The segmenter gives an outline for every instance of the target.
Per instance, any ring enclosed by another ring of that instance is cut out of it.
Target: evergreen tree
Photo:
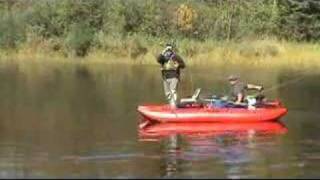
[[[316,0],[283,0],[285,1],[280,1],[281,5],[284,9],[282,15],[282,20],[280,25],[281,31],[281,35],[288,38],[292,38],[296,40],[304,40],[311,41],[315,40],[316,41],[320,39],[320,1]]]

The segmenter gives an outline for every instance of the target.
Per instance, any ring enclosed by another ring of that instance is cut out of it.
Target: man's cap
[[[172,50],[173,48],[174,47],[170,44],[166,44],[166,49],[168,50]]]
[[[228,78],[228,80],[238,80],[239,78],[239,76],[235,75],[229,75]]]

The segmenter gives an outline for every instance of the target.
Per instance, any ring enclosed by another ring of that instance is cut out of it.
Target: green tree
[[[21,13],[15,13],[14,8],[15,5],[19,3],[16,1],[3,0],[1,1],[0,2],[0,14],[1,12],[0,21],[0,46],[3,48],[15,48],[22,42],[24,42],[26,33],[25,28],[25,17],[23,12]]]
[[[320,1],[314,0],[303,0],[305,1],[297,0],[281,0],[281,6],[285,9],[281,14],[281,22],[280,26],[281,30],[281,36],[288,38],[292,38],[296,40],[301,40],[314,41],[319,40],[320,36]]]
[[[94,36],[94,30],[86,24],[84,23],[76,23],[71,26],[70,30],[67,34],[65,40],[66,46],[68,49],[69,54],[73,55],[74,56],[85,56],[88,52],[92,44]]]

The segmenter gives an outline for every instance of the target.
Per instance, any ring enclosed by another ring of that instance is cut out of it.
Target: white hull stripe
[[[251,115],[245,114],[239,114],[233,113],[235,114],[230,113],[229,112],[227,116],[225,113],[179,113],[171,113],[157,112],[153,112],[150,111],[146,112],[142,112],[147,116],[149,116],[153,117],[170,119],[173,118],[223,118],[231,118],[235,117],[238,118],[242,116],[251,117],[253,115],[258,118],[260,116],[256,114],[249,114]]]

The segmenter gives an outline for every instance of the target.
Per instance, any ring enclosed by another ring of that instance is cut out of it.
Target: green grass
[[[236,66],[241,65],[265,68],[276,68],[281,67],[297,69],[317,69],[320,65],[320,45],[315,43],[301,43],[282,41],[270,38],[261,40],[245,40],[237,42],[231,41],[230,42],[224,41],[195,41],[184,39],[177,41],[177,51],[186,61],[189,66],[224,65],[232,65]],[[163,47],[163,42],[159,39],[150,39],[139,36],[133,36],[121,40],[114,37],[103,37],[99,40],[105,43],[99,48],[91,48],[87,56],[81,58],[79,57],[70,56],[61,50],[52,50],[52,42],[47,41],[33,42],[21,46],[16,50],[2,50],[0,54],[2,62],[14,61],[21,64],[30,64],[35,63],[54,64],[56,63],[61,64],[98,64],[96,63],[113,64],[121,63],[128,64],[141,64],[156,65],[156,57]]]

